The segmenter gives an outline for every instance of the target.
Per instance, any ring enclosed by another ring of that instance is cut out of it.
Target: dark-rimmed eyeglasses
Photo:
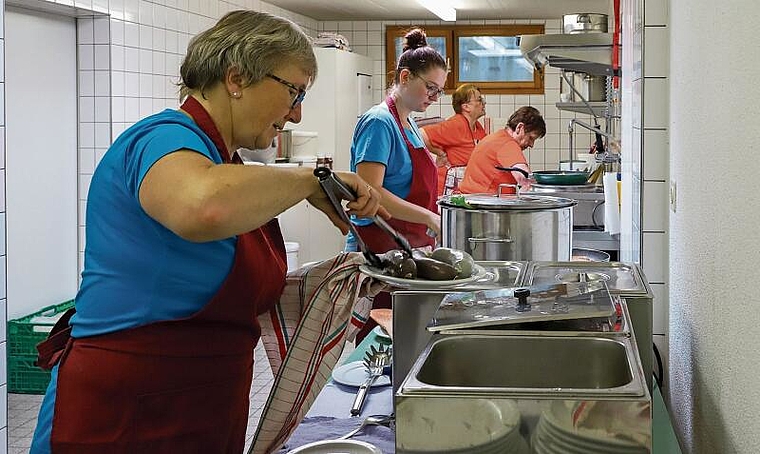
[[[276,81],[292,90],[296,92],[291,103],[290,109],[293,109],[302,103],[307,93],[305,89],[300,88],[294,84],[276,76],[272,74],[266,74],[266,76]]]
[[[417,75],[418,79],[419,78],[425,83],[427,91],[427,96],[431,98],[434,97],[441,97],[444,93],[444,89],[439,87],[421,76]]]

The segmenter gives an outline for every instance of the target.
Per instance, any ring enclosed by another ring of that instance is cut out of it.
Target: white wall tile
[[[110,71],[94,71],[94,96],[110,96]]]
[[[95,148],[95,127],[93,123],[80,122],[79,129],[79,143],[80,147],[91,148]]]
[[[94,60],[94,47],[91,45],[78,45],[77,48],[78,70],[91,70],[95,69]]]
[[[651,128],[667,128],[669,120],[669,94],[668,79],[644,78],[644,99],[643,103],[644,111],[644,116],[643,121],[644,127]]]
[[[109,147],[111,143],[110,132],[110,123],[95,123],[95,147],[101,148],[105,148]]]
[[[92,18],[78,18],[77,21],[77,43],[81,45],[84,44],[94,44],[94,26]]]
[[[96,45],[92,46],[94,51],[94,69],[99,70],[110,70],[110,55],[109,57],[110,46],[106,45]]]
[[[653,334],[663,335],[668,333],[669,307],[669,302],[668,298],[669,292],[667,284],[661,284],[657,283],[653,284],[649,283],[654,296],[653,303]]]
[[[136,23],[130,22],[124,22],[124,44],[127,46],[136,48],[139,47],[140,41],[139,27]]]
[[[111,58],[111,69],[115,71],[124,71],[125,67],[126,56],[125,47],[118,45],[110,45]]]
[[[95,167],[95,152],[94,148],[80,148],[78,155],[79,155],[79,169],[80,173],[93,174]]]
[[[80,96],[95,96],[95,90],[94,71],[79,71],[79,88]]]
[[[649,281],[656,282],[667,282],[668,272],[668,255],[667,257],[668,245],[667,234],[659,233],[652,233],[644,232],[642,235],[641,253],[643,270]]]
[[[6,291],[7,287],[7,263],[6,256],[2,256],[0,259],[0,297],[4,302],[7,306],[7,295]],[[3,184],[4,182],[4,171],[3,174]],[[3,204],[5,203],[4,196],[3,198]]]
[[[647,77],[667,77],[669,74],[669,30],[664,27],[646,27],[644,30],[644,48],[643,52],[644,60],[644,75]]]
[[[106,45],[111,42],[110,31],[110,20],[106,17],[94,17],[93,32],[93,40],[94,44],[99,44]]]
[[[0,260],[5,260],[6,250],[6,244],[5,240],[6,236],[5,234],[6,230],[6,215],[3,211],[0,214],[0,238],[3,238],[0,241],[0,256]],[[5,313],[0,306],[0,313],[5,314]],[[4,339],[4,337],[0,336],[0,340]]]
[[[667,233],[669,224],[668,218],[669,216],[669,183],[665,182],[656,182],[644,181],[643,193],[642,222],[642,227],[644,231],[663,231]]]
[[[153,31],[152,27],[146,26],[141,23],[138,27],[139,31],[139,47],[142,49],[151,49],[153,41]]]
[[[668,130],[643,130],[644,139],[643,146],[643,174],[645,179],[667,181],[669,180],[669,155]]]
[[[0,311],[3,315],[3,323],[0,323],[0,342],[5,342],[7,339],[7,325],[5,322],[5,314],[7,314],[7,299],[3,296],[0,300]],[[5,257],[0,258],[0,259],[1,260],[5,261]],[[4,357],[1,359],[5,359]],[[4,219],[4,214],[3,217]]]
[[[90,96],[80,96],[79,99],[79,120],[85,122],[95,122],[95,104],[94,97]]]
[[[646,26],[657,25],[668,25],[668,7],[669,1],[663,0],[645,0],[644,11],[644,23]]]
[[[125,73],[125,96],[130,97],[139,97],[139,75],[136,73],[131,73],[127,72],[129,73]]]

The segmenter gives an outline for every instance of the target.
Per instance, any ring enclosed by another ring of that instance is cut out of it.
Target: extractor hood
[[[548,66],[595,75],[606,76],[617,75],[612,67],[612,33],[577,33],[571,34],[518,35],[520,49],[524,57],[534,64],[539,69]]]

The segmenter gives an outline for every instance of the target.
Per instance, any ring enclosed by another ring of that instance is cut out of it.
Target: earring
[[[231,95],[233,98],[240,98],[240,93],[236,91],[234,92],[232,92]]]

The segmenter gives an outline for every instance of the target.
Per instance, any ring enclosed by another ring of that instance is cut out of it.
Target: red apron
[[[158,322],[127,330],[89,338],[69,339],[60,361],[51,442],[53,454],[126,453],[241,453],[244,449],[252,375],[254,348],[261,332],[256,316],[270,309],[280,297],[285,284],[286,258],[284,245],[277,219],[260,228],[238,236],[232,269],[213,299],[199,312],[185,319]],[[189,97],[182,107],[211,138],[226,162],[230,162],[229,155],[214,122],[196,99]]]
[[[409,140],[398,113],[394,100],[389,96],[385,101],[404,139],[411,159],[412,169],[412,180],[409,193],[404,200],[410,203],[426,208],[437,214],[437,167],[430,157],[428,151],[425,147],[415,147]],[[435,246],[435,239],[427,235],[427,225],[409,222],[396,219],[391,219],[387,222],[398,232],[407,238],[412,247]],[[392,238],[373,223],[366,226],[357,226],[362,239],[372,252],[380,253],[399,248]],[[381,291],[374,299],[372,308],[391,308],[390,293]],[[357,344],[378,324],[373,320],[369,318],[367,322],[357,335]]]

